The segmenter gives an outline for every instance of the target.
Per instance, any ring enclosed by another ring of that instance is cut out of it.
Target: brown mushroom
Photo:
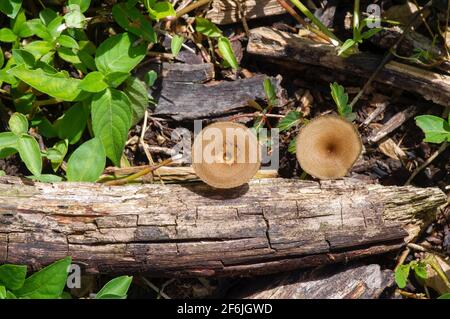
[[[253,132],[243,125],[232,122],[217,122],[206,127],[197,135],[194,141],[192,149],[192,165],[195,172],[199,178],[209,185],[218,188],[232,188],[240,186],[248,182],[257,172],[260,166],[260,148],[258,140]]]
[[[330,179],[339,178],[345,176],[358,158],[362,149],[362,143],[357,129],[349,122],[336,116],[329,115],[316,118],[303,127],[297,137],[296,146],[296,155],[302,169],[307,173],[314,177],[322,179]]]

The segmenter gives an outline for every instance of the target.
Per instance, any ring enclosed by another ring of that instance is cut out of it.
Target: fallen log
[[[215,190],[202,183],[178,185],[133,185],[113,187],[89,183],[62,183],[46,184],[10,177],[1,177],[0,182],[0,263],[26,264],[35,270],[67,255],[83,267],[86,273],[144,273],[155,276],[242,276],[273,273],[343,261],[396,250],[402,246],[406,236],[416,236],[419,230],[435,218],[436,208],[447,201],[445,194],[437,188],[391,187],[357,182],[351,179],[323,182],[277,179],[252,180],[248,185],[232,190]]]
[[[211,9],[207,12],[206,17],[214,23],[224,25],[239,22],[241,21],[241,16],[235,0],[214,0],[211,5]],[[286,10],[279,4],[277,0],[240,0],[242,9],[247,20],[282,14],[286,13]]]
[[[248,53],[265,58],[271,62],[289,66],[289,68],[301,68],[304,64],[322,67],[341,73],[367,78],[371,76],[379,65],[383,57],[368,53],[362,53],[346,58],[339,57],[335,47],[325,44],[316,43],[296,35],[264,27],[251,30],[249,42],[247,48]],[[434,72],[394,61],[389,61],[374,80],[412,93],[419,94],[425,98],[443,106],[450,106],[450,76]]]
[[[282,90],[280,85],[281,77],[272,78],[264,75],[256,75],[252,78],[242,79],[234,81],[224,81],[213,83],[209,82],[205,84],[186,80],[187,79],[205,78],[205,71],[197,66],[195,68],[189,65],[179,64],[176,71],[167,72],[167,77],[162,79],[162,86],[160,91],[156,93],[157,104],[153,113],[158,116],[166,116],[178,121],[183,121],[208,118],[209,119],[235,114],[248,108],[248,100],[265,99],[265,94],[263,84],[264,80],[269,78],[274,86],[277,94],[281,99]],[[200,77],[189,73],[201,73]]]
[[[392,270],[381,270],[379,265],[371,264],[372,265],[352,266],[347,269],[340,269],[344,267],[326,267],[322,269],[303,272],[293,272],[289,274],[283,274],[255,279],[248,279],[233,288],[230,297],[234,298],[259,299],[374,299],[379,298],[385,289],[393,285],[394,281],[394,275]]]

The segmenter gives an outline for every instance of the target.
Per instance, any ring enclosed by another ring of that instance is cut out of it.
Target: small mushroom
[[[206,127],[197,135],[194,141],[192,149],[192,166],[197,176],[206,183],[211,186],[224,189],[238,187],[248,182],[257,172],[260,167],[260,148],[258,140],[253,132],[243,125],[232,122],[217,122]]]
[[[296,141],[296,156],[303,170],[314,177],[322,179],[330,179],[339,178],[345,176],[358,158],[362,149],[362,143],[357,129],[349,122],[336,116],[330,115],[318,117],[310,122],[301,129]]]

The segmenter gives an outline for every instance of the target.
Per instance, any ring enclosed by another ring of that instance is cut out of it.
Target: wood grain
[[[60,183],[50,184],[36,183],[5,176],[0,181],[0,263],[28,264],[33,269],[38,269],[68,254],[89,273],[145,273],[156,276],[244,276],[278,272],[336,262],[396,250],[404,244],[405,237],[414,235],[435,217],[436,208],[446,202],[446,196],[437,188],[387,187],[347,179],[327,182],[274,179],[252,180],[248,185],[232,190],[215,190],[202,183],[179,185],[134,185],[114,187],[88,183]]]

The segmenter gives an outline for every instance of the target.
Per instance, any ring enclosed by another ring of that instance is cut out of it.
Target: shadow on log
[[[359,182],[349,179],[323,182],[277,179],[253,180],[243,187],[226,191],[213,189],[202,183],[179,185],[134,185],[115,187],[86,183],[66,183],[44,184],[4,176],[0,181],[0,263],[25,264],[37,269],[67,255],[82,266],[87,273],[144,273],[155,276],[244,276],[273,273],[337,262],[397,250],[404,244],[404,237],[417,235],[418,230],[435,218],[436,208],[446,202],[446,195],[436,188],[390,187]]]
[[[307,272],[298,272],[255,279],[247,279],[236,287],[234,287],[229,297],[236,298],[261,299],[375,299],[380,297],[384,290],[394,284],[394,273],[390,270],[381,270],[379,265],[371,264],[372,265],[356,266],[354,265],[346,269],[342,267],[325,267],[319,270],[315,269]]]

